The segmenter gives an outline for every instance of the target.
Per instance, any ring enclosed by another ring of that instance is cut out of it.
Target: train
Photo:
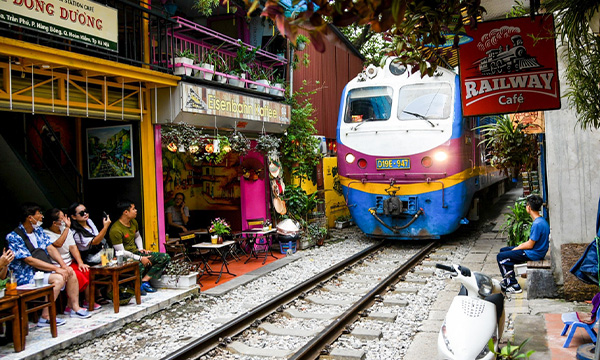
[[[468,222],[467,215],[476,220],[479,194],[503,193],[506,176],[492,166],[481,142],[482,136],[476,128],[488,119],[462,116],[459,76],[450,70],[439,67],[431,77],[411,72],[392,58],[388,58],[384,67],[369,66],[345,86],[341,98],[336,134],[337,145],[338,173],[344,196],[354,222],[369,237],[400,240],[438,239],[457,230],[460,225]]]
[[[500,45],[498,49],[491,49],[486,52],[487,57],[479,60],[479,69],[483,75],[489,75],[500,74],[504,72],[509,73],[527,69],[536,68],[541,66],[534,57],[528,55],[526,49],[523,45],[523,41],[521,35],[515,35],[510,38],[514,46],[512,48],[507,45],[504,51]]]

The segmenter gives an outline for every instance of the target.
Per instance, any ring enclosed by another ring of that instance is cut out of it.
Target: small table
[[[0,324],[8,321],[12,321],[12,336],[15,353],[24,350],[24,344],[22,341],[21,316],[19,309],[19,301],[20,297],[18,296],[5,295],[4,297],[0,298],[0,312],[3,312],[4,314],[0,316]]]
[[[215,284],[219,282],[221,277],[223,273],[223,268],[227,269],[226,273],[234,276],[238,276],[229,271],[228,267],[228,263],[226,259],[230,252],[235,241],[229,240],[224,242],[220,244],[206,243],[200,243],[192,245],[194,248],[205,249],[210,250],[217,254],[221,259],[222,263],[218,278],[215,283]],[[202,260],[207,267],[210,268],[207,263],[203,256]]]
[[[26,340],[26,336],[28,333],[28,314],[42,309],[48,306],[49,312],[50,325],[52,337],[57,337],[56,312],[53,285],[48,285],[28,290],[17,290],[17,296],[19,303],[21,332],[20,330],[22,350],[25,348]],[[28,307],[26,302],[35,301],[36,305],[29,308]]]
[[[141,284],[139,265],[139,261],[127,261],[123,265],[103,266],[98,265],[90,267],[89,286],[90,299],[89,300],[89,310],[92,311],[95,303],[95,288],[97,284],[107,285],[111,285],[113,296],[112,300],[115,314],[119,312],[119,285],[128,282],[134,282],[134,289],[137,304],[141,304],[141,292],[140,288]],[[101,276],[103,277],[96,278],[96,276]]]
[[[275,256],[274,256],[271,248],[272,242],[272,236],[276,231],[276,229],[265,230],[261,229],[254,230],[250,229],[241,232],[241,234],[247,238],[250,242],[251,246],[251,250],[248,259],[244,262],[247,263],[252,257],[259,258],[258,254],[255,248],[256,242],[256,238],[263,236],[266,240],[266,244],[257,244],[260,246],[264,246],[268,248],[264,250],[265,257],[264,255],[263,266],[266,262],[266,260],[269,255],[276,259],[279,259]]]

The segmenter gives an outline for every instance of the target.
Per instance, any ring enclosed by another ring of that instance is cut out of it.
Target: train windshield
[[[451,111],[452,89],[449,83],[423,83],[421,84],[414,84],[403,86],[400,90],[399,94],[398,113],[398,119],[403,120],[434,119],[448,119]]]
[[[350,90],[347,98],[345,122],[348,123],[368,121],[375,121],[388,120],[391,115],[392,99],[393,91],[391,87],[380,86],[378,87],[369,87]]]

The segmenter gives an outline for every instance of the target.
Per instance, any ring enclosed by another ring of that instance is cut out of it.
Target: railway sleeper
[[[271,335],[286,336],[308,337],[312,337],[316,336],[319,332],[323,330],[323,327],[319,327],[313,330],[302,329],[300,328],[296,328],[280,327],[270,323],[264,323],[258,328]]]
[[[331,314],[316,313],[306,312],[302,312],[296,309],[288,309],[283,312],[283,316],[284,315],[291,318],[308,319],[325,320],[329,320],[337,317],[341,315],[341,313]]]
[[[329,355],[324,355],[320,356],[320,359],[329,360],[362,360],[366,358],[366,353],[362,350],[354,349],[340,348],[336,348],[331,351]]]
[[[258,348],[249,346],[239,341],[235,341],[228,345],[226,349],[232,353],[248,356],[269,357],[286,358],[290,356],[293,352],[293,350],[287,350],[272,348]]]

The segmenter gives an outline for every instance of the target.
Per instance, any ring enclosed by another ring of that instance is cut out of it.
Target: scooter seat
[[[483,300],[493,303],[496,307],[497,322],[498,321],[499,321],[501,316],[503,312],[504,302],[504,295],[499,293],[497,294],[493,294],[489,296],[488,296]]]

